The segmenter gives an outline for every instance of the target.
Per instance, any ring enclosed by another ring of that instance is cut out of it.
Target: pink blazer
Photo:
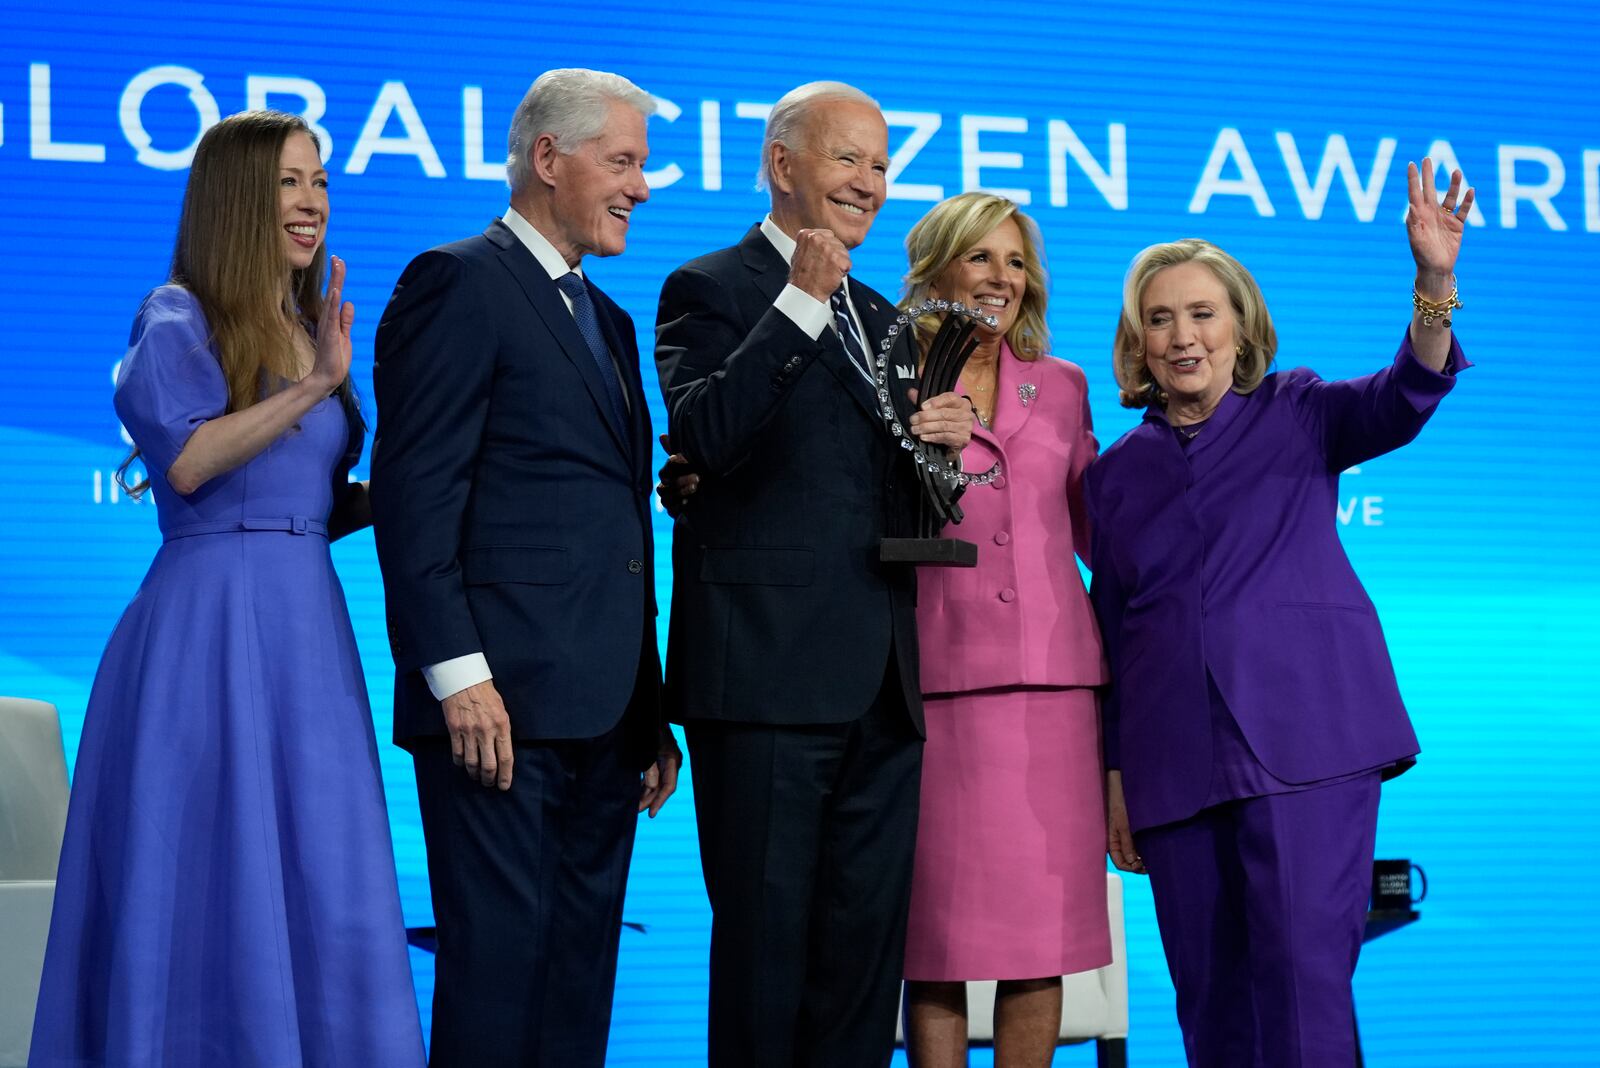
[[[919,567],[917,616],[923,693],[947,693],[1013,686],[1098,686],[1109,680],[1097,625],[1074,555],[1088,559],[1088,528],[1082,496],[1082,474],[1096,455],[1084,373],[1077,365],[1046,355],[1032,362],[1021,361],[1003,342],[999,360],[994,426],[976,428],[962,459],[965,471],[982,472],[998,461],[1001,473],[991,485],[970,487],[960,501],[965,521],[947,526],[943,534],[978,544],[976,568]]]

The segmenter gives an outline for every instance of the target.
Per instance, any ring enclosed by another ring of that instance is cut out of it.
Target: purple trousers
[[[1362,942],[1370,886],[1380,785],[1378,772],[1354,779],[1301,791],[1231,801],[1209,807],[1189,819],[1136,832],[1135,842],[1149,872],[1159,927],[1177,998],[1177,1009],[1190,1068],[1348,1068],[1356,1062],[1351,981]]]

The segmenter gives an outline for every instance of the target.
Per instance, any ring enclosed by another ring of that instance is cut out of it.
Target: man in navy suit
[[[675,788],[680,756],[661,720],[649,495],[650,428],[632,320],[581,273],[582,257],[622,253],[633,209],[650,195],[643,175],[652,98],[621,76],[588,70],[556,70],[538,78],[515,113],[509,139],[510,210],[480,236],[426,251],[405,268],[377,330],[374,378],[378,417],[372,472],[374,522],[396,667],[395,740],[413,754],[438,934],[431,1062],[432,1066],[600,1066],[604,1063],[627,872],[639,810],[657,812]]]
[[[793,90],[774,105],[764,139],[762,177],[771,194],[771,213],[736,245],[693,260],[670,275],[659,298],[656,357],[676,447],[702,479],[675,527],[673,607],[666,690],[672,716],[687,724],[703,870],[713,911],[708,1062],[715,1068],[862,1068],[890,1063],[901,972],[921,762],[922,721],[914,611],[915,577],[910,568],[878,561],[883,536],[903,532],[918,490],[915,467],[880,421],[874,355],[896,312],[891,302],[848,275],[851,250],[862,242],[886,196],[887,126],[875,102],[851,86],[821,81]],[[972,417],[967,401],[951,393],[924,399],[909,423],[917,437],[959,449],[970,438]],[[900,389],[901,369],[889,367],[883,388]]]

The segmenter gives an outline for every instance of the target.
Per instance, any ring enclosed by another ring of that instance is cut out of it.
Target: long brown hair
[[[189,290],[199,300],[229,389],[228,412],[240,411],[299,377],[297,354],[283,328],[286,321],[312,325],[320,318],[326,249],[320,245],[309,267],[291,272],[285,287],[284,253],[280,233],[278,175],[283,145],[297,131],[318,140],[301,117],[267,109],[233,115],[208,130],[198,145],[188,178],[168,280]]]
[[[280,223],[278,178],[283,145],[294,133],[304,133],[320,148],[317,137],[302,118],[272,109],[233,114],[208,130],[199,141],[188,176],[168,280],[187,289],[198,300],[210,330],[209,345],[216,354],[228,388],[227,413],[245,409],[300,377],[298,357],[285,323],[298,323],[311,330],[321,316],[326,243],[318,246],[310,266],[286,273]],[[355,401],[348,375],[337,391],[348,411]],[[118,481],[139,453],[137,446],[118,470]],[[129,491],[141,492],[147,482]]]

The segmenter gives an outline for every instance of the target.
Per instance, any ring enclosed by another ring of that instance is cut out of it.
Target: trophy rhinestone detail
[[[930,349],[930,367],[933,354],[943,348],[945,359],[954,365],[940,368],[948,380],[947,388],[928,392],[919,392],[919,396],[935,395],[953,387],[970,351],[963,351],[972,326],[981,323],[992,328],[998,324],[997,318],[958,302],[930,299],[899,313],[888,329],[875,356],[875,377],[879,388],[877,392],[881,415],[902,448],[912,450],[917,454],[917,463],[925,465],[933,474],[948,477],[962,487],[991,484],[1001,472],[998,462],[982,474],[968,474],[930,454],[929,448],[911,437],[900,421],[887,392],[889,354],[899,339],[901,332],[921,316],[932,313],[950,313]],[[947,335],[946,331],[959,320],[969,325]],[[933,381],[926,370],[921,382]],[[940,338],[947,339],[944,347],[939,344]]]

